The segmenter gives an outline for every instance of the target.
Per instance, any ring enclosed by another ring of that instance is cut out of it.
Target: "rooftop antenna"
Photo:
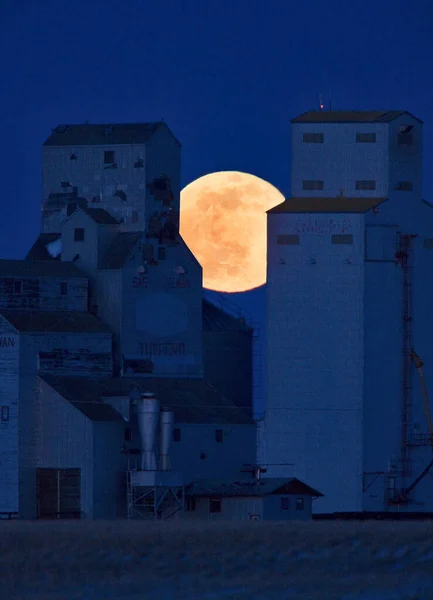
[[[319,94],[319,108],[322,112],[324,108],[324,107],[322,94]]]

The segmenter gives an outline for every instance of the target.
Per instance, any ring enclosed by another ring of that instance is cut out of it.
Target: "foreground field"
[[[429,522],[403,523],[341,523],[325,522],[268,524],[261,522],[216,524],[117,522],[16,522],[0,522],[0,570],[2,599],[85,600],[113,599],[120,600],[230,600],[290,600],[294,599],[369,600],[433,600],[433,524]]]

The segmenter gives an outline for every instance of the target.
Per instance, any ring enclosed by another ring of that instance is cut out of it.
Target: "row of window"
[[[412,126],[402,126],[397,137],[397,143],[400,145],[413,145],[413,135],[411,132],[413,128]],[[376,143],[377,137],[375,132],[358,132],[355,136],[356,143]],[[303,143],[324,143],[324,133],[320,132],[316,133],[312,132],[312,133],[307,132],[303,134]]]
[[[108,168],[117,168],[117,164],[115,160],[115,152],[111,150],[109,151],[104,151],[104,165]],[[138,158],[134,163],[134,168],[144,168],[144,162],[142,158]],[[76,154],[72,153],[69,160],[77,160],[78,158]]]
[[[23,293],[23,281],[21,280],[14,280],[13,285],[13,293],[16,295],[22,295]],[[60,295],[67,295],[68,293],[68,283],[66,282],[61,282],[60,285]]]
[[[209,513],[222,513],[222,499],[216,497],[209,499]],[[280,497],[280,510],[285,511],[290,509],[290,497]],[[194,511],[196,508],[196,501],[195,497],[188,497],[186,501],[186,511]],[[295,500],[295,507],[297,511],[304,511],[304,497],[297,497]]]
[[[277,245],[299,245],[300,241],[300,236],[296,234],[282,234],[277,236]],[[331,244],[344,245],[353,244],[353,234],[332,234],[331,237]]]
[[[302,185],[302,189],[306,191],[324,191],[324,180],[303,180]],[[376,180],[357,180],[355,183],[355,189],[358,191],[369,191],[376,190]],[[413,191],[413,183],[410,181],[400,181],[395,185],[394,189],[400,191]]]

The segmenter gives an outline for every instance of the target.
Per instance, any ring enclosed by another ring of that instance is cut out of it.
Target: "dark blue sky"
[[[317,105],[320,91],[328,108],[330,95],[333,109],[407,109],[424,120],[424,197],[433,200],[433,184],[429,174],[433,149],[433,38],[431,28],[433,9],[430,0],[302,0],[103,0],[0,0],[0,107],[2,218],[0,222],[0,257],[21,258],[37,235],[40,221],[41,179],[41,144],[52,128],[59,123],[145,121],[164,118],[183,145],[183,185],[210,171],[229,169],[247,171],[266,179],[287,195],[289,190],[290,118]],[[247,294],[242,302],[257,312],[256,296]]]

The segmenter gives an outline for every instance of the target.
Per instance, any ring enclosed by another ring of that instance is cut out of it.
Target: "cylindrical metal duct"
[[[174,426],[174,413],[164,409],[161,411],[160,432],[160,470],[167,471],[171,470],[170,452]]]
[[[137,411],[138,423],[141,441],[142,451],[142,461],[141,466],[142,470],[156,470],[156,440],[159,417],[160,407],[159,402],[152,393],[144,393],[140,395],[137,407]]]

